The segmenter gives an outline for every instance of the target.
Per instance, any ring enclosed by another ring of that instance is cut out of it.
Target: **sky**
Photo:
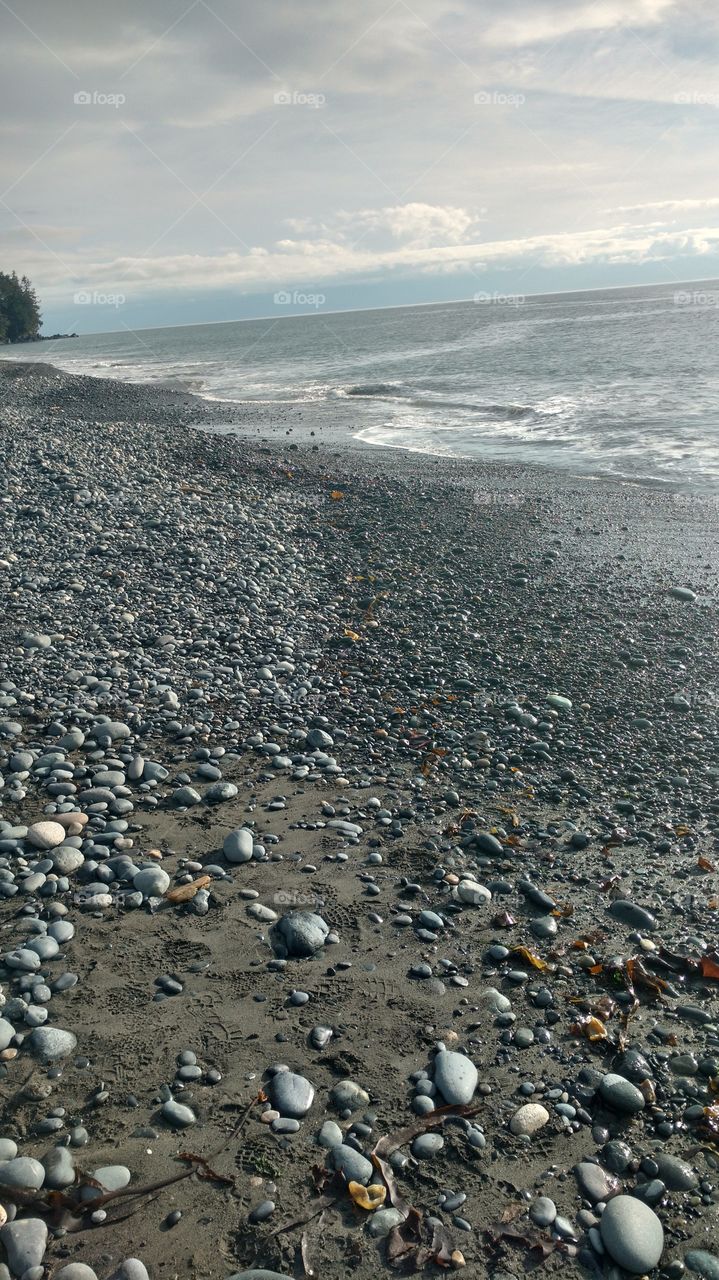
[[[117,7],[90,0],[0,0],[0,40],[4,55],[0,99],[0,269],[27,273],[39,293],[47,332],[87,332],[330,310],[694,279],[719,277],[719,12],[713,0],[368,0],[124,0]]]

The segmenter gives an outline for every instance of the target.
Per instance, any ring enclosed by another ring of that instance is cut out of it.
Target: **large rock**
[[[66,837],[65,828],[59,823],[50,820],[36,822],[28,828],[27,837],[28,842],[38,849],[49,850],[63,843]]]
[[[74,1034],[61,1028],[42,1026],[34,1029],[28,1038],[29,1045],[34,1056],[44,1063],[49,1063],[68,1056],[73,1053],[77,1045],[77,1040]]]
[[[478,1072],[473,1062],[464,1054],[447,1050],[438,1052],[435,1058],[433,1068],[434,1082],[448,1105],[466,1105],[471,1101],[478,1082]]]
[[[237,864],[248,862],[252,859],[254,841],[252,832],[246,828],[237,828],[227,835],[223,843],[223,852],[226,859],[230,862]]]
[[[28,1269],[41,1266],[47,1243],[48,1229],[46,1223],[40,1218],[24,1218],[6,1224],[0,1231],[0,1239],[5,1248],[10,1269],[14,1276],[22,1276]]]
[[[659,1262],[664,1248],[664,1235],[661,1222],[651,1208],[633,1196],[621,1195],[610,1200],[600,1219],[600,1231],[602,1242],[613,1261],[632,1274],[643,1274],[652,1270]]]
[[[283,958],[295,958],[312,956],[321,949],[329,932],[329,925],[317,914],[305,911],[295,911],[285,915],[270,929],[270,940],[275,954]]]
[[[315,1090],[313,1085],[304,1077],[293,1072],[281,1071],[274,1076],[270,1085],[270,1095],[273,1105],[283,1117],[300,1118],[307,1114],[313,1102]]]

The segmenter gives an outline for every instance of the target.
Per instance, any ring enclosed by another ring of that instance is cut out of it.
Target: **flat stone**
[[[655,917],[647,910],[628,900],[616,899],[610,904],[609,913],[615,918],[634,929],[650,932],[657,930],[657,923]]]
[[[374,1168],[370,1161],[363,1155],[355,1149],[344,1144],[340,1144],[332,1149],[330,1154],[334,1168],[342,1172],[348,1182],[353,1180],[368,1186],[374,1175]]]
[[[658,1175],[670,1191],[687,1191],[694,1190],[698,1184],[698,1177],[690,1166],[673,1155],[666,1153],[658,1153],[652,1155],[658,1167]]]
[[[53,1280],[97,1280],[96,1272],[92,1268],[81,1262],[72,1262],[60,1268],[61,1269],[53,1273]]]
[[[317,1135],[317,1144],[327,1149],[331,1149],[342,1144],[343,1138],[342,1130],[334,1121],[328,1120],[321,1127]]]
[[[5,1019],[0,1016],[0,1051],[5,1050],[10,1044],[15,1034],[15,1029],[13,1025]]]
[[[288,1071],[280,1071],[272,1078],[269,1088],[270,1097],[273,1105],[283,1117],[302,1118],[311,1108],[315,1092],[314,1087],[304,1076]]]
[[[380,1209],[371,1214],[367,1226],[367,1233],[374,1238],[385,1238],[393,1228],[401,1223],[404,1219],[403,1213],[397,1208],[390,1207],[384,1209]]]
[[[482,885],[471,880],[461,880],[456,889],[456,894],[459,900],[470,905],[477,906],[481,906],[491,901],[492,895],[489,889]]]
[[[632,1274],[643,1274],[650,1271],[659,1263],[664,1248],[664,1235],[661,1222],[652,1209],[633,1196],[619,1195],[609,1202],[600,1219],[600,1233],[602,1242],[613,1261]]]
[[[476,1066],[465,1054],[443,1050],[435,1056],[433,1067],[434,1082],[448,1105],[466,1105],[471,1101],[478,1082],[478,1072]]]
[[[599,1165],[586,1161],[575,1165],[574,1172],[580,1193],[593,1204],[608,1200],[619,1193],[621,1189],[619,1181],[604,1170]]]
[[[41,1162],[45,1171],[44,1186],[54,1190],[61,1190],[74,1184],[76,1175],[74,1163],[71,1152],[67,1147],[60,1146],[52,1148],[44,1155]]]
[[[626,1114],[635,1114],[643,1110],[646,1104],[644,1096],[636,1086],[622,1076],[613,1073],[609,1073],[602,1077],[599,1088],[599,1092],[603,1100],[613,1109]]]

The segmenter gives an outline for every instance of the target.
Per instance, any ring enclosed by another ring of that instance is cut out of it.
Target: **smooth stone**
[[[15,1276],[22,1276],[29,1268],[41,1266],[47,1245],[48,1229],[46,1223],[40,1218],[25,1218],[5,1224],[0,1231],[0,1238],[5,1248],[10,1269]]]
[[[177,788],[173,794],[172,799],[176,805],[184,807],[191,807],[201,802],[202,797],[195,789],[188,785]]]
[[[264,1269],[251,1268],[240,1273],[233,1273],[227,1280],[293,1280],[287,1273],[281,1273]],[[113,1276],[110,1280],[116,1280]]]
[[[252,832],[246,828],[238,828],[228,833],[223,842],[223,853],[226,859],[235,864],[241,864],[252,860],[254,840]]]
[[[652,1156],[658,1167],[658,1175],[669,1190],[680,1191],[687,1191],[694,1190],[698,1184],[698,1178],[690,1166],[676,1157],[667,1153],[657,1153]]]
[[[51,1148],[41,1159],[45,1170],[44,1186],[54,1190],[61,1190],[75,1183],[75,1167],[70,1150],[65,1146]]]
[[[305,911],[295,911],[285,915],[270,929],[270,940],[276,955],[283,957],[309,957],[322,948],[329,933],[329,925],[317,914]]]
[[[530,1136],[538,1132],[548,1123],[550,1116],[546,1108],[539,1103],[528,1103],[519,1108],[512,1117],[509,1128],[515,1136]]]
[[[178,1103],[175,1100],[171,1099],[162,1104],[161,1113],[164,1119],[175,1128],[185,1128],[196,1123],[196,1117],[190,1108],[185,1105]]]
[[[411,1152],[414,1157],[418,1159],[428,1159],[439,1153],[444,1146],[444,1139],[440,1134],[426,1133],[418,1136],[412,1143],[411,1148]]]
[[[330,1103],[339,1111],[350,1110],[355,1110],[362,1106],[368,1105],[370,1101],[369,1094],[355,1082],[347,1079],[340,1082],[333,1087],[329,1096]]]
[[[69,875],[78,870],[84,863],[85,859],[83,854],[78,850],[73,847],[59,847],[52,852],[52,859],[54,870],[61,875]]]
[[[466,1105],[472,1100],[478,1081],[478,1071],[472,1060],[464,1054],[442,1049],[435,1057],[433,1065],[433,1074],[434,1082],[448,1105]]]
[[[477,848],[480,852],[495,856],[501,856],[504,852],[503,847],[499,840],[489,832],[480,832],[475,834],[474,841]]]
[[[619,1182],[598,1165],[590,1162],[582,1162],[575,1166],[574,1171],[580,1192],[583,1196],[594,1204],[598,1202],[608,1200],[619,1193],[621,1189]]]
[[[324,1122],[319,1131],[317,1137],[317,1144],[327,1149],[331,1149],[342,1144],[343,1138],[342,1129],[333,1121],[329,1120]]]
[[[653,1210],[633,1196],[620,1195],[610,1200],[600,1219],[600,1231],[602,1242],[613,1260],[632,1274],[643,1274],[653,1269],[659,1262],[664,1248],[664,1234],[661,1222]]]
[[[374,1175],[374,1168],[370,1161],[363,1155],[355,1149],[344,1144],[340,1144],[331,1150],[331,1156],[334,1168],[342,1172],[348,1182],[353,1180],[368,1186]]]
[[[477,906],[483,905],[491,900],[492,896],[490,890],[483,885],[470,880],[462,880],[457,886],[456,893],[459,900],[470,905]]]
[[[643,1110],[646,1104],[644,1096],[636,1086],[622,1076],[613,1073],[609,1073],[602,1077],[599,1087],[599,1092],[603,1100],[612,1108],[625,1114],[635,1114]]]
[[[170,877],[159,865],[142,869],[133,876],[134,889],[143,894],[143,898],[160,897],[170,888]]]
[[[77,1048],[77,1037],[71,1032],[55,1027],[47,1027],[43,1026],[34,1029],[28,1038],[28,1044],[34,1056],[44,1063],[49,1063],[68,1056]]]
[[[544,1228],[551,1226],[557,1216],[557,1209],[555,1204],[549,1197],[543,1196],[539,1196],[532,1204],[529,1211],[529,1215],[533,1222],[537,1225]]]
[[[689,1250],[685,1256],[685,1262],[691,1271],[695,1272],[704,1280],[719,1280],[719,1256],[703,1250]]]
[[[270,1084],[269,1091],[272,1104],[280,1113],[282,1117],[300,1118],[307,1114],[312,1105],[315,1091],[313,1086],[304,1076],[288,1071],[281,1071],[274,1075]]]
[[[9,1138],[0,1138],[0,1162],[6,1162],[14,1159],[17,1154],[18,1149],[15,1141]]]
[[[63,843],[66,838],[65,828],[59,823],[52,821],[40,821],[28,827],[26,839],[35,847],[42,850],[49,850]]]
[[[615,899],[609,907],[609,913],[615,918],[634,929],[638,929],[649,932],[656,930],[657,924],[655,917],[649,912],[631,901],[622,899]]]
[[[5,1019],[0,1016],[0,1051],[5,1050],[10,1044],[15,1034],[15,1029],[13,1025]]]
[[[367,1233],[374,1238],[385,1238],[393,1228],[401,1223],[404,1219],[403,1213],[397,1208],[390,1207],[376,1210],[370,1217],[367,1226]]]
[[[86,1264],[78,1262],[73,1262],[64,1266],[58,1271],[53,1273],[53,1280],[97,1280],[96,1272]]]
[[[38,1190],[42,1187],[45,1177],[45,1169],[39,1161],[31,1157],[18,1156],[0,1166],[0,1183],[8,1186]]]
[[[128,1258],[123,1261],[120,1266],[112,1275],[108,1280],[150,1280],[148,1272],[141,1260],[134,1258]]]

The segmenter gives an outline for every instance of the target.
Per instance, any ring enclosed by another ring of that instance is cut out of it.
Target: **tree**
[[[36,294],[27,275],[19,279],[14,270],[10,275],[0,272],[0,343],[14,343],[34,340],[38,338],[41,321],[41,315]]]

